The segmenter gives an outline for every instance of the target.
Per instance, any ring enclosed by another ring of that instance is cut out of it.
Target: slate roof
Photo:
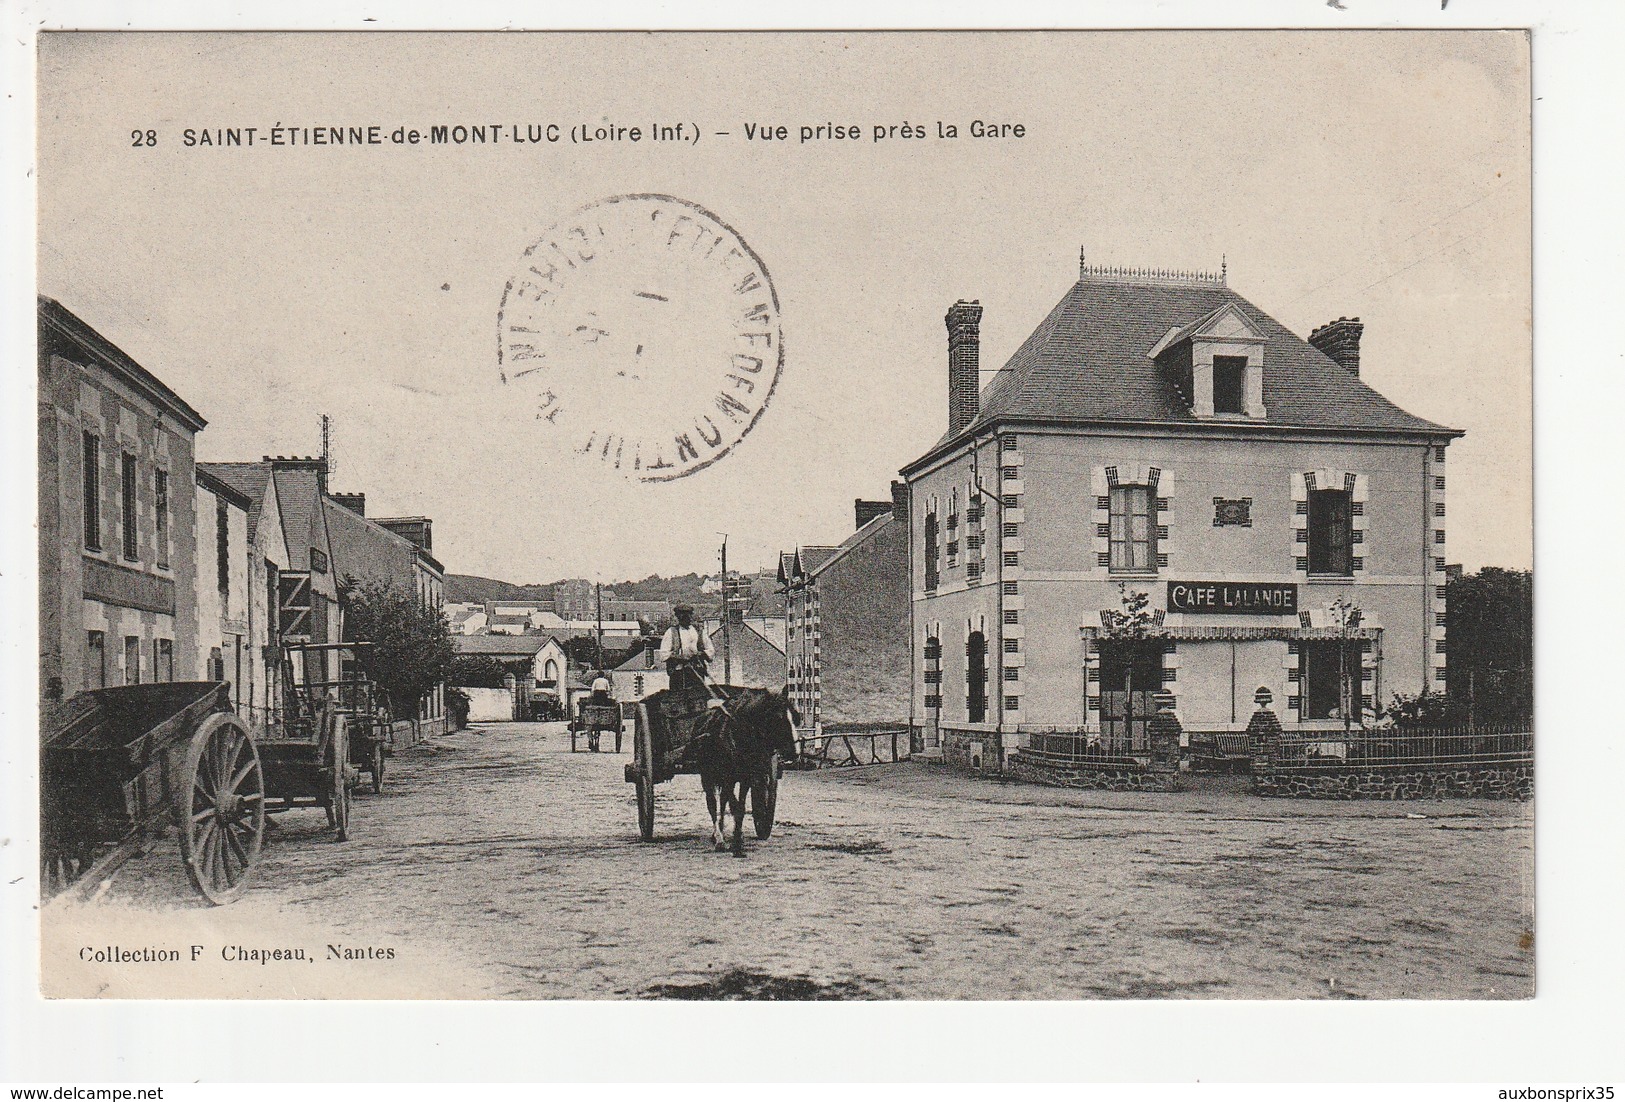
[[[543,635],[523,635],[517,636],[495,635],[477,635],[473,636],[453,636],[452,640],[455,652],[460,655],[500,655],[523,656],[534,655],[544,648],[554,637]]]
[[[982,391],[978,417],[961,433],[944,435],[929,451],[930,456],[949,443],[973,436],[996,421],[1211,423],[1197,419],[1179,395],[1172,380],[1147,354],[1172,329],[1183,328],[1231,303],[1265,336],[1263,387],[1267,426],[1401,432],[1440,436],[1461,435],[1401,409],[1220,281],[1174,282],[1120,280],[1091,275],[1076,282]],[[1238,425],[1243,431],[1259,422]]]
[[[814,573],[831,558],[836,554],[838,548],[833,546],[814,545],[801,547],[798,551],[799,563],[801,571],[809,575]]]
[[[196,467],[229,486],[249,500],[249,540],[255,539],[263,509],[263,504],[270,477],[270,470],[268,464],[249,462],[197,462]]]
[[[831,567],[848,553],[874,536],[893,519],[893,513],[887,512],[873,518],[849,536],[826,558],[808,571],[810,576],[817,576]]]

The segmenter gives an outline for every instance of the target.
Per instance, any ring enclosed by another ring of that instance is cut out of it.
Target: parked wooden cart
[[[613,732],[616,753],[622,752],[623,732],[623,716],[619,704],[593,704],[583,700],[579,706],[577,717],[570,724],[571,749],[574,753],[578,748],[578,741],[584,736],[589,751],[599,753],[602,735],[607,732]]]
[[[302,699],[302,707],[313,712],[324,706],[333,707],[347,717],[348,743],[348,762],[358,772],[367,774],[374,794],[382,793],[387,758],[393,754],[393,723],[381,688],[365,674],[362,664],[373,645],[365,641],[332,644],[295,643],[284,646],[290,660],[297,653],[302,676],[296,680],[296,688]],[[324,676],[312,676],[319,669]],[[320,664],[312,660],[320,655]]]
[[[669,689],[653,693],[636,704],[632,761],[624,767],[625,782],[635,784],[639,832],[642,841],[653,841],[655,821],[655,786],[681,774],[698,774],[694,752],[696,740],[712,712],[705,692],[687,692]],[[765,792],[751,787],[749,809],[757,839],[770,838],[775,816],[778,786],[783,764],[775,752]],[[724,696],[741,691],[734,687],[718,686]]]
[[[382,790],[389,721],[379,705],[377,690],[359,670],[356,655],[366,644],[320,644],[288,643],[283,645],[283,709],[278,723],[258,741],[264,763],[269,814],[300,808],[322,808],[341,842],[350,838],[352,794],[362,771],[370,772],[375,793]]]
[[[238,898],[248,886],[261,849],[266,813],[266,774],[254,737],[230,709],[228,684],[212,682],[172,682],[88,691],[57,707],[47,718],[47,737],[42,753],[42,882],[48,891],[95,879],[138,851],[143,842],[171,822],[176,826],[181,858],[192,886],[209,902],[222,905]]]

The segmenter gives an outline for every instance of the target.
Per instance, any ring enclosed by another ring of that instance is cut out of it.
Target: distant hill
[[[613,591],[617,598],[632,600],[665,601],[672,604],[687,603],[703,613],[713,613],[719,605],[720,595],[703,593],[704,576],[692,573],[670,578],[652,575],[639,581],[624,581],[605,585],[606,591]],[[551,601],[554,583],[522,585],[479,576],[447,573],[445,580],[445,600],[449,603],[496,601]],[[751,576],[753,603],[747,614],[758,616],[777,616],[783,613],[783,597],[775,592],[777,572],[764,569]]]
[[[445,577],[444,599],[449,603],[483,602],[488,600],[507,601],[535,601],[552,599],[552,585],[521,585],[479,576],[448,573]]]

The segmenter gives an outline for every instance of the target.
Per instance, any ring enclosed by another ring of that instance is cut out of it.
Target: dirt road
[[[593,998],[765,996],[824,998],[1525,997],[1533,993],[1533,807],[1509,802],[1339,803],[1261,800],[1234,784],[1173,795],[1085,793],[962,778],[924,764],[785,775],[774,838],[749,842],[745,860],[711,852],[703,799],[692,776],[660,787],[657,844],[638,843],[631,787],[622,781],[623,756],[572,754],[561,726],[510,723],[461,732],[392,759],[386,793],[357,798],[352,841],[333,842],[319,811],[280,816],[251,893],[226,909],[197,905],[168,843],[123,869],[94,903],[48,906],[43,929],[48,993],[356,997]],[[83,959],[88,948],[174,948],[178,964],[115,964]],[[292,960],[230,959],[234,947],[304,949]]]

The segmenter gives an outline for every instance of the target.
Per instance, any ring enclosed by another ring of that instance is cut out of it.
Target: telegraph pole
[[[596,640],[597,652],[595,658],[595,666],[601,671],[604,665],[603,648],[603,622],[602,599],[602,583],[595,583],[596,613]]]
[[[723,685],[731,684],[731,641],[729,580],[727,564],[727,535],[723,534],[721,550],[721,576],[723,653],[724,669]]]

